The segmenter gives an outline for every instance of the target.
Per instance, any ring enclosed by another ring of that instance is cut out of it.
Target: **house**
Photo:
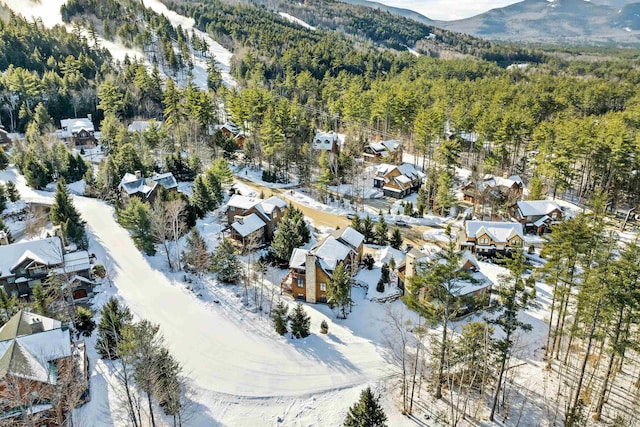
[[[344,141],[344,135],[340,135],[332,131],[330,132],[317,132],[315,136],[312,143],[312,148],[317,151],[327,151],[332,153],[337,154],[343,149]]]
[[[151,128],[159,129],[162,125],[162,121],[158,121],[152,120],[148,121],[136,120],[131,123],[128,127],[128,132],[143,132]]]
[[[57,236],[44,239],[23,242],[0,246],[0,288],[5,291],[8,295],[28,299],[32,293],[32,289],[39,283],[44,284],[49,277],[54,275],[69,276],[80,276],[88,278],[91,265],[88,252],[84,251],[67,252],[63,246],[60,238]]]
[[[57,422],[69,411],[88,400],[88,365],[84,343],[72,344],[70,332],[60,321],[29,312],[23,309],[14,315],[0,330],[0,417],[11,425],[33,425],[51,427],[61,426]],[[24,424],[25,416],[29,418],[30,423]]]
[[[285,201],[275,196],[269,198],[264,200],[256,198],[239,195],[232,196],[227,205],[227,219],[232,238],[241,243],[245,248],[247,243],[269,243],[273,238],[276,227],[282,218],[287,205]]]
[[[127,200],[131,197],[136,197],[151,204],[155,199],[158,188],[158,184],[168,190],[177,190],[178,186],[177,182],[172,173],[157,174],[149,178],[142,177],[141,172],[137,170],[134,174],[126,173],[122,179],[118,187],[123,200]]]
[[[57,131],[57,136],[61,139],[71,144],[77,148],[94,148],[97,144],[97,140],[95,134],[95,129],[90,116],[86,118],[64,119],[61,120],[61,130]]]
[[[481,307],[486,307],[489,303],[493,282],[480,271],[480,266],[474,255],[468,250],[464,250],[460,253],[460,257],[457,271],[466,273],[448,288],[449,292],[453,298],[464,298],[467,307],[458,315],[463,315]],[[415,276],[422,269],[426,268],[426,263],[430,260],[437,259],[435,254],[429,255],[423,253],[415,249],[413,249],[406,254],[405,260],[398,269],[398,278],[399,286],[402,290],[410,286],[411,277]],[[418,300],[422,303],[425,303],[429,296],[428,288],[417,289]]]
[[[354,274],[362,257],[364,238],[362,234],[350,227],[335,231],[319,244],[309,250],[301,248],[294,249],[289,262],[290,271],[281,284],[281,290],[294,298],[314,303],[327,301],[327,282],[338,265],[343,264]]]
[[[239,149],[243,149],[244,144],[246,137],[246,135],[241,128],[231,122],[227,122],[221,125],[217,125],[210,128],[209,133],[211,135],[215,134],[215,132],[219,131],[228,138],[232,139],[236,144]]]
[[[402,162],[403,151],[400,142],[395,140],[386,140],[388,141],[373,142],[366,145],[364,149],[363,156],[365,161],[375,163],[385,162],[398,163]]]
[[[460,249],[467,249],[476,254],[486,256],[494,256],[497,254],[505,254],[514,249],[522,249],[524,240],[523,233],[523,228],[521,224],[517,222],[468,221],[466,221],[463,229],[459,235],[458,241]]]
[[[386,196],[390,196],[396,198],[402,198],[418,190],[422,184],[426,176],[423,172],[417,171],[413,165],[406,163],[400,165],[380,164],[375,171],[373,179],[373,186],[376,188],[381,188]]]
[[[509,205],[513,204],[522,197],[524,188],[524,183],[518,175],[514,175],[507,178],[500,177],[496,177],[492,175],[485,175],[484,179],[477,181],[468,181],[462,188],[463,196],[464,200],[473,204],[479,204],[499,202],[505,202]]]
[[[550,226],[556,224],[560,223],[563,219],[564,214],[561,208],[555,201],[541,200],[529,200],[527,201],[520,201],[510,206],[509,212],[512,218],[519,222],[524,228],[525,232],[532,232],[540,234],[550,230]]]

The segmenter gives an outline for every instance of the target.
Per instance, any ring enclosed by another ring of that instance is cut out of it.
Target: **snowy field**
[[[279,15],[287,20],[291,22],[299,25],[307,29],[314,31],[316,28],[310,25],[304,21],[289,14],[282,12],[278,12]]]

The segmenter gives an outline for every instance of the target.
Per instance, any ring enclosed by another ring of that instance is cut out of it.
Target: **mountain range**
[[[369,6],[407,17],[428,25],[490,39],[521,42],[560,43],[640,44],[640,0],[526,0],[501,8],[497,8],[470,18],[451,21],[436,21],[410,10],[387,6],[370,0],[343,0],[348,3]]]

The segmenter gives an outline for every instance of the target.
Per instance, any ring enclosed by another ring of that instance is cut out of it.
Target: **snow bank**
[[[310,25],[304,21],[289,14],[282,12],[278,12],[279,15],[287,20],[291,22],[299,25],[307,29],[311,30],[315,30],[316,28]]]

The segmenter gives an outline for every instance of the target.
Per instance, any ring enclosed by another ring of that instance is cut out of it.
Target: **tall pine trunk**
[[[149,410],[150,414],[151,422],[152,427],[156,427],[155,419],[153,409],[152,401],[151,397],[151,393],[147,391],[146,393],[147,397]]]
[[[611,342],[612,349],[607,369],[598,401],[596,407],[594,420],[600,421],[607,391],[614,363],[621,330],[624,317],[624,306],[621,306],[618,313],[618,317],[615,329],[615,334],[612,344]]]

